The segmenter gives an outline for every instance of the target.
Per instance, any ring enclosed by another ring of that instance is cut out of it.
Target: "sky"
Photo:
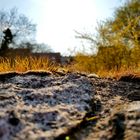
[[[104,20],[113,16],[113,13],[116,7],[118,7],[123,4],[125,0],[0,0],[0,10],[5,9],[3,10],[8,10],[14,7],[16,7],[17,8],[19,13],[23,14],[29,18],[32,22],[33,23],[37,24],[37,26],[36,39],[38,43],[45,43],[49,45],[52,49],[55,52],[59,52],[63,55],[71,55],[72,51],[75,49],[77,50],[75,51],[82,50],[83,46],[83,42],[79,39],[74,38],[76,35],[75,30],[79,32],[88,32],[93,33],[95,32],[95,28],[97,25],[97,21],[99,21]]]

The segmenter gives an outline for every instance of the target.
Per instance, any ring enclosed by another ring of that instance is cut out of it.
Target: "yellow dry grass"
[[[101,77],[110,78],[116,78],[117,79],[122,76],[125,75],[133,74],[134,75],[140,75],[140,69],[138,68],[134,68],[136,69],[132,68],[127,69],[125,68],[121,68],[121,69],[117,71],[118,70],[112,70],[108,71],[106,70],[98,71],[97,74],[98,75]]]
[[[55,63],[51,62],[50,60],[45,57],[41,57],[37,58],[36,57],[32,57],[28,56],[30,57],[15,57],[14,59],[10,58],[2,58],[1,56],[0,61],[0,72],[7,72],[12,71],[21,72],[25,72],[29,70],[38,70],[53,71],[57,71],[58,67]]]
[[[131,67],[127,68],[123,67],[118,70],[112,70],[114,69],[110,70],[104,69],[99,69],[96,71],[93,70],[91,65],[89,68],[87,63],[87,65],[82,64],[84,65],[75,64],[73,65],[69,65],[65,68],[72,72],[78,71],[79,72],[90,74],[90,73],[94,73],[98,75],[99,77],[104,78],[115,78],[117,79],[123,75],[133,74],[136,75],[140,75],[140,64],[139,66],[134,68],[135,67]]]

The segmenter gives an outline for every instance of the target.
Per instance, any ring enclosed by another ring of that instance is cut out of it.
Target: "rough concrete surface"
[[[129,81],[123,80],[118,81],[114,79],[100,78],[97,76],[76,73],[58,74],[41,74],[31,73],[21,74],[10,74],[4,74],[0,75],[0,140],[60,140],[58,139],[65,140],[124,140],[140,140],[140,85],[139,81],[132,82],[134,80]]]

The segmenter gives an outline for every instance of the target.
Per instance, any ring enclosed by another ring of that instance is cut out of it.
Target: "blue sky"
[[[77,50],[81,49],[82,44],[80,40],[76,39],[75,38],[75,34],[74,30],[76,30],[80,32],[94,32],[95,28],[97,24],[97,21],[103,20],[112,16],[114,9],[122,4],[126,0],[1,0],[0,5],[0,10],[3,9],[8,10],[14,7],[18,7],[18,12],[21,13],[25,14],[28,18],[32,20],[32,22],[37,24],[37,29],[36,38],[37,42],[41,43],[45,43],[51,46],[52,49],[56,52],[60,52],[64,55],[68,55],[70,52],[67,50],[73,50],[73,48],[76,48]]]

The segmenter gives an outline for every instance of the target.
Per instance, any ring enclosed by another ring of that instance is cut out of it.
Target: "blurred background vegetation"
[[[113,18],[107,19],[103,21],[98,22],[97,31],[97,35],[92,35],[88,33],[83,33],[76,31],[76,38],[84,40],[90,42],[91,48],[92,53],[88,54],[83,52],[75,52],[75,55],[68,57],[64,57],[69,61],[65,61],[65,66],[61,65],[67,69],[74,71],[77,71],[91,73],[96,73],[100,75],[106,75],[110,73],[113,74],[121,72],[129,71],[136,72],[140,73],[140,0],[128,0],[124,5],[120,7],[115,10]],[[36,25],[31,22],[26,16],[18,14],[17,8],[13,8],[8,12],[4,11],[0,11],[0,37],[1,45],[0,43],[1,48],[0,49],[1,63],[0,67],[4,72],[4,67],[3,65],[8,64],[9,70],[12,62],[8,57],[10,56],[15,56],[15,51],[20,52],[20,56],[26,56],[32,53],[37,52],[39,53],[44,52],[52,52],[51,47],[45,44],[39,44],[35,42],[34,37],[36,29]],[[20,71],[24,70],[33,69],[37,63],[39,64],[36,69],[46,69],[40,66],[47,66],[44,63],[46,59],[39,59],[38,58],[39,62],[35,59],[32,59],[29,55],[30,63],[35,60],[34,67],[29,66],[28,68],[22,68],[20,65]],[[24,66],[27,62],[28,64],[27,57],[24,60],[20,62],[19,56],[17,60],[14,58],[13,62],[18,60],[17,64],[22,62]],[[10,31],[10,33],[7,33],[7,30]],[[14,48],[20,48],[20,50],[16,49]],[[13,69],[15,64],[12,65]],[[84,47],[86,51],[86,46],[84,46]],[[43,65],[40,64],[42,61]],[[46,63],[48,64],[48,59]],[[15,66],[18,67],[18,65]]]
[[[95,36],[92,35],[87,33],[81,33],[76,31],[76,36],[77,38],[89,41],[93,47],[92,49],[94,50],[96,49],[93,54],[79,53],[78,52],[74,58],[73,66],[72,69],[76,69],[80,71],[90,72],[89,73],[93,72],[101,74],[106,74],[110,72],[113,73],[121,71],[127,71],[140,72],[140,1],[138,0],[129,0],[123,6],[118,8],[115,10],[113,18],[98,23],[97,30],[97,35]]]

